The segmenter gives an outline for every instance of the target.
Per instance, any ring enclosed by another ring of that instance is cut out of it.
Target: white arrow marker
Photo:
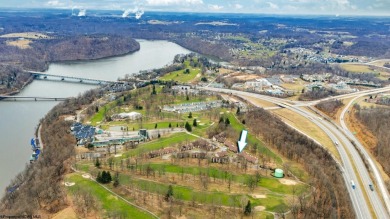
[[[238,152],[241,153],[246,146],[247,144],[246,142],[247,132],[248,134],[247,130],[242,130],[241,137],[239,141],[238,142]]]

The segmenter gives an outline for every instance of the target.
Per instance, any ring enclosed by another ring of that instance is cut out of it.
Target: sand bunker
[[[295,180],[285,179],[281,179],[279,180],[282,184],[289,185],[294,185],[298,184]]]
[[[263,206],[258,206],[254,207],[254,210],[257,211],[264,211],[265,209],[265,207]]]
[[[74,186],[76,184],[73,182],[65,182],[64,185],[68,187]]]
[[[254,198],[258,199],[262,198],[266,198],[266,195],[260,194],[252,194],[251,196]]]
[[[87,179],[92,177],[88,174],[83,174],[82,176],[83,178],[87,178]]]

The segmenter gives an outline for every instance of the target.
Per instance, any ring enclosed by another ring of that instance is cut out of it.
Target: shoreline
[[[141,47],[138,41],[143,39],[134,39],[138,44],[138,48],[132,51],[129,51],[125,53],[121,54],[116,54],[104,57],[92,59],[79,59],[71,60],[53,61],[45,63],[45,67],[42,72],[44,72],[48,71],[50,64],[64,64],[68,63],[87,62],[85,61],[91,62],[98,61],[111,58],[121,57],[135,53],[139,51],[140,51]],[[24,88],[34,81],[34,78],[30,75],[29,79],[25,82],[24,83],[21,88],[17,89],[17,90],[5,93],[0,93],[0,95],[7,96],[13,96],[18,94],[23,91]],[[33,71],[35,70],[30,70]],[[1,97],[0,100],[1,102]]]

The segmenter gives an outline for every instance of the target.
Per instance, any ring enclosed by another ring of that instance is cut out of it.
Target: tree
[[[237,107],[236,115],[237,113],[237,115],[240,114],[240,107]]]
[[[187,94],[186,96],[186,100],[188,101],[189,100],[189,96]]]
[[[195,118],[193,121],[193,126],[196,127],[197,125],[197,120]]]
[[[222,117],[220,117],[219,122],[219,123],[223,123],[224,122],[224,118]]]
[[[243,123],[245,126],[246,122],[244,118],[242,121],[242,125]]]
[[[248,202],[246,206],[245,205],[244,213],[246,216],[250,215],[252,210],[251,203],[249,199]]]
[[[189,133],[190,131],[191,133],[192,129],[191,125],[187,122],[186,121],[185,128]]]
[[[152,91],[152,95],[156,95],[157,94],[154,83],[153,86]]]
[[[188,116],[188,118],[192,118],[192,112],[190,112]]]
[[[156,122],[155,127],[156,130],[158,125],[158,124]]]
[[[225,120],[225,124],[226,126],[230,125],[230,121],[229,118],[226,118]]]
[[[118,187],[119,185],[119,174],[117,171],[114,178],[114,182],[113,185],[114,187]]]
[[[100,168],[101,164],[98,157],[97,159],[96,157],[95,166],[95,167]]]
[[[100,183],[102,182],[102,179],[101,172],[99,171],[96,178],[96,181]]]
[[[173,197],[173,189],[172,185],[169,185],[167,193],[165,197],[165,201],[171,201]]]
[[[169,124],[169,128],[172,128],[172,124],[170,122]]]

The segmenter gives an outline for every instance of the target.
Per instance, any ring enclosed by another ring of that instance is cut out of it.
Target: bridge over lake
[[[125,82],[118,81],[114,81],[97,79],[87,78],[71,76],[59,75],[48,74],[41,72],[30,71],[26,71],[24,72],[29,73],[35,78],[33,79],[48,80],[61,81],[66,82],[79,83],[90,84],[103,85],[117,83],[123,83]]]
[[[0,100],[17,101],[17,100],[32,101],[63,101],[67,98],[59,97],[44,97],[26,96],[16,96],[0,95]]]

